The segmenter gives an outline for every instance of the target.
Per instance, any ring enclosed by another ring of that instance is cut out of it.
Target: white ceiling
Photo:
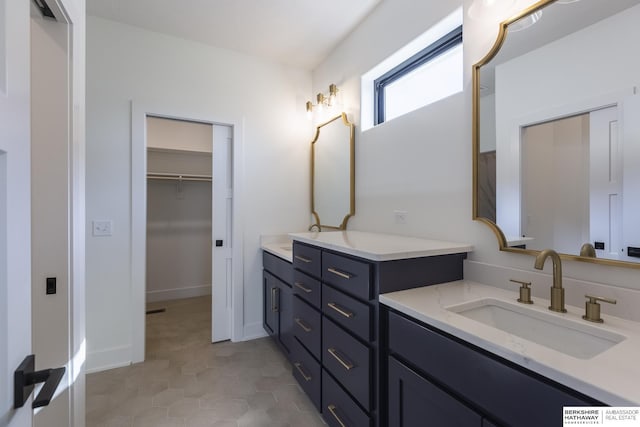
[[[266,58],[285,64],[312,70],[317,66],[344,37],[382,0],[87,0],[87,14],[215,46]]]

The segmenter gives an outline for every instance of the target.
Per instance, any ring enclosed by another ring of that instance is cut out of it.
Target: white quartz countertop
[[[272,254],[281,258],[291,263],[293,259],[292,246],[292,240],[285,234],[280,235],[265,235],[261,236],[261,249]]]
[[[612,406],[640,406],[640,364],[638,360],[640,353],[640,323],[607,315],[603,310],[602,318],[606,321],[602,324],[587,322],[580,317],[584,314],[584,308],[567,306],[568,313],[553,313],[548,310],[549,301],[534,297],[534,304],[527,307],[600,329],[625,336],[625,340],[588,359],[577,358],[468,318],[446,309],[450,306],[486,298],[491,298],[514,303],[518,297],[518,293],[465,280],[425,287],[379,295],[379,302],[522,366]]]
[[[356,231],[332,231],[330,232],[314,232],[294,233],[288,234],[292,239],[298,241],[341,252],[374,261],[383,261],[470,252],[474,249],[471,244],[442,241],[386,234]]]

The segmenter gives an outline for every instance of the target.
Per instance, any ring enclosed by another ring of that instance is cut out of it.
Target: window
[[[463,87],[463,70],[462,25],[458,27],[398,65],[383,74],[374,80],[374,126],[392,119],[461,91]]]

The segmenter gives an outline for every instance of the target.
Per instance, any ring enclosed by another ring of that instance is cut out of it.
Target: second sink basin
[[[603,352],[625,340],[624,336],[579,322],[551,313],[541,312],[522,305],[492,298],[485,298],[448,307],[446,309],[473,320],[574,357],[582,359],[589,359]]]

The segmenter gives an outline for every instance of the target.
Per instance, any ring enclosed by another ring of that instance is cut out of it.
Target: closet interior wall
[[[146,273],[146,301],[150,302],[186,298],[211,294],[212,275],[212,152],[212,125],[148,117],[147,122],[147,238]],[[179,179],[179,175],[209,177],[202,180]],[[157,179],[158,174],[165,175],[165,179]]]

